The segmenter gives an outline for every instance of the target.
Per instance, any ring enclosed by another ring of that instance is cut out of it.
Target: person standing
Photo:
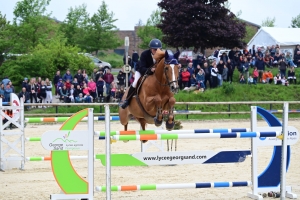
[[[106,85],[106,93],[107,97],[110,96],[110,91],[111,87],[110,89],[111,84],[114,80],[114,77],[111,73],[110,69],[107,69],[106,73],[103,77],[104,80]]]
[[[58,99],[60,95],[59,94],[59,90],[57,90],[57,85],[59,81],[59,79],[63,79],[62,78],[60,74],[60,70],[58,70],[57,69],[56,74],[53,79],[53,83],[55,86],[55,94]],[[30,92],[29,89],[28,92]]]
[[[133,49],[132,58],[132,62],[134,70],[136,71],[136,66],[139,60],[139,56],[137,52],[134,50]]]

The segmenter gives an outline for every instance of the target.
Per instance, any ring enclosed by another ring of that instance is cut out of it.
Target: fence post
[[[272,109],[272,104],[270,104],[270,113]]]
[[[187,113],[189,110],[188,104],[187,103],[186,107]],[[186,116],[186,119],[188,119],[188,113]]]
[[[54,106],[56,107],[55,111],[56,109],[56,113],[58,113],[58,106]],[[58,117],[57,115],[56,117]]]
[[[228,112],[232,111],[231,110],[230,104],[228,104]],[[230,119],[230,114],[228,114],[228,115]]]

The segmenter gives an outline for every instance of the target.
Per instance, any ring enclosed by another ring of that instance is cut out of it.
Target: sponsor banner
[[[260,138],[254,138],[254,140],[256,140],[258,146],[281,146],[282,144],[282,140],[279,138],[275,137],[271,137],[265,138],[266,137],[262,137]],[[287,141],[287,145],[293,145],[297,143],[299,139],[299,134],[298,130],[294,127],[290,126],[288,126],[288,132]],[[258,128],[254,131],[282,131],[282,127],[256,127]]]
[[[47,150],[89,150],[88,139],[87,135],[88,135],[87,131],[47,131],[42,135],[41,142],[42,146]]]

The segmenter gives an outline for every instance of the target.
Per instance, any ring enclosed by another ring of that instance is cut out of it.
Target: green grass
[[[119,67],[123,66],[123,56],[119,55],[115,53],[105,53],[101,52],[99,53],[98,54],[98,58],[102,60],[111,64],[112,68],[121,68]]]

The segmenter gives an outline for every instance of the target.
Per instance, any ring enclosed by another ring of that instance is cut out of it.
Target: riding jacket
[[[155,64],[154,63],[154,62],[151,51],[150,49],[146,50],[141,53],[140,59],[140,62],[138,63],[137,70],[142,76],[145,75],[146,71]]]

